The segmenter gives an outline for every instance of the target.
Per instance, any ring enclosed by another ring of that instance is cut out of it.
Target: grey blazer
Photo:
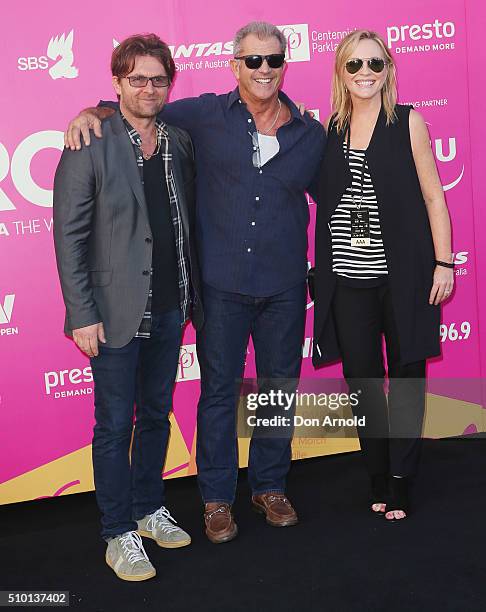
[[[126,131],[121,115],[117,112],[103,122],[103,139],[92,138],[90,146],[77,151],[64,150],[55,175],[53,212],[55,249],[58,269],[66,310],[65,332],[72,336],[72,330],[103,321],[108,347],[118,348],[126,345],[137,332],[147,303],[152,259],[152,237],[143,187],[133,148]],[[194,239],[195,191],[194,182],[195,176],[192,141],[186,131],[167,125],[173,162],[173,172],[177,190],[184,233],[189,246],[192,288],[192,319],[198,329],[203,323],[197,250]]]

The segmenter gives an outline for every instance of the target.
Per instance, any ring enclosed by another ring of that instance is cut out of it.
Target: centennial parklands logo
[[[188,344],[181,346],[180,353],[177,377],[177,382],[181,382],[200,379],[200,369],[196,351],[196,344]]]
[[[3,301],[0,302],[0,336],[11,335],[18,335],[19,333],[18,327],[3,327],[10,324],[12,320],[13,315],[13,311],[15,299],[15,294],[8,294],[3,296]]]
[[[286,60],[288,62],[295,62],[310,61],[309,33],[307,24],[296,24],[292,25],[277,26],[287,39]]]
[[[74,65],[74,55],[73,51],[74,33],[72,29],[67,35],[64,33],[53,36],[50,38],[45,55],[20,57],[18,59],[17,66],[20,71],[48,70],[50,77],[54,80],[65,78],[66,79],[72,79],[78,77],[79,71]]]

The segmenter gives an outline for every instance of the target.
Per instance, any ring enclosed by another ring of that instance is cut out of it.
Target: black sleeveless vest
[[[385,113],[382,106],[366,155],[377,198],[388,271],[388,279],[399,337],[401,361],[406,364],[440,354],[439,326],[440,322],[440,306],[429,306],[428,299],[432,285],[435,257],[429,221],[415,166],[410,142],[409,115],[411,107],[399,105],[395,108],[397,118],[395,122],[387,126]],[[317,366],[339,359],[340,355],[334,328],[331,306],[337,276],[332,271],[332,250],[328,223],[342,196],[352,179],[343,149],[344,132],[338,133],[335,125],[330,125],[325,156],[321,169],[316,225],[315,248],[315,306],[313,363]]]

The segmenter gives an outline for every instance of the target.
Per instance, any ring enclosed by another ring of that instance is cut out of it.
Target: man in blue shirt
[[[285,64],[286,38],[274,25],[253,21],[236,33],[231,67],[238,84],[236,89],[225,95],[207,94],[170,103],[164,107],[161,117],[164,121],[187,130],[193,139],[197,171],[196,184],[197,201],[196,230],[203,284],[202,297],[205,308],[205,324],[196,337],[201,373],[201,395],[198,408],[197,456],[198,480],[205,507],[206,534],[214,544],[229,541],[238,534],[231,510],[235,495],[238,467],[236,428],[237,380],[242,378],[249,336],[253,339],[258,378],[268,386],[278,378],[277,387],[285,380],[294,389],[300,373],[306,307],[307,231],[309,216],[305,192],[312,189],[324,151],[325,133],[320,123],[300,113],[294,103],[280,90]],[[285,493],[285,483],[291,460],[291,436],[289,432],[278,435],[254,435],[250,445],[248,472],[254,507],[265,515],[271,526],[289,526],[298,523],[297,515]],[[100,120],[113,112],[109,107],[86,110],[71,123],[66,136],[66,146],[80,148],[80,130],[87,145],[91,126],[101,136]]]

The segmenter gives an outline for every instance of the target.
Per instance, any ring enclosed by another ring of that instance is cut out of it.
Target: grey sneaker
[[[142,581],[153,577],[157,574],[155,569],[149,560],[143,547],[141,538],[136,531],[130,531],[111,539],[108,543],[106,554],[106,563],[113,569],[117,576],[123,580],[130,581]]]
[[[185,531],[178,527],[175,520],[164,506],[151,514],[147,515],[142,519],[138,521],[138,533],[142,536],[154,539],[159,546],[166,548],[177,548],[186,546],[191,543],[191,537]]]

